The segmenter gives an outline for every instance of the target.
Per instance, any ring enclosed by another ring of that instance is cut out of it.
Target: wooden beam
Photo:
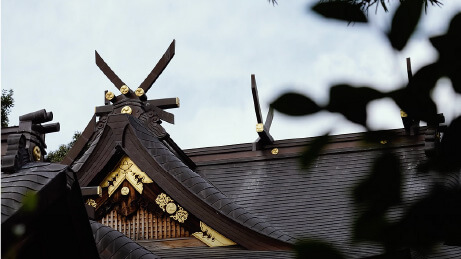
[[[86,144],[87,144],[93,133],[96,125],[96,115],[94,115],[79,138],[77,140],[73,146],[68,152],[61,162],[61,164],[68,165],[69,165],[76,159],[79,154],[84,148]]]
[[[114,108],[114,106],[112,105],[103,105],[105,106],[101,106],[95,107],[95,115],[97,116],[101,116],[112,112]]]
[[[90,187],[81,187],[82,196],[96,196],[102,197],[102,190],[100,186],[92,186]]]
[[[408,80],[410,81],[412,77],[411,61],[410,57],[408,57],[407,59],[406,57],[407,70]]]
[[[175,41],[174,39],[162,57],[157,63],[156,65],[139,87],[143,89],[146,94],[153,84],[158,78],[163,71],[167,66],[175,54]]]
[[[269,108],[268,114],[267,115],[266,120],[264,125],[267,130],[268,133],[269,131],[273,120],[274,112],[273,108]]]
[[[124,85],[126,85],[115,73],[107,64],[98,53],[95,49],[96,64],[100,69],[113,84],[120,90],[120,88]]]
[[[263,123],[261,111],[260,106],[259,99],[256,82],[255,80],[255,76],[253,73],[251,76],[251,85],[253,98],[255,110],[257,121],[259,123]]]
[[[151,110],[156,112],[160,119],[171,124],[174,124],[174,115],[171,113],[164,111],[156,106],[152,105],[147,105],[146,107],[146,111],[151,111]]]
[[[153,105],[159,107],[157,108],[164,109],[179,108],[180,106],[180,101],[178,97],[174,98],[165,98],[161,99],[149,100],[146,102],[150,105]]]

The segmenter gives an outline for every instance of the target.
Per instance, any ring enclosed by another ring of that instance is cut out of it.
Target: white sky
[[[322,103],[327,103],[329,85],[344,82],[360,85],[371,85],[383,90],[395,89],[407,81],[405,58],[411,57],[414,71],[434,60],[437,54],[426,38],[444,33],[452,16],[461,10],[461,1],[443,1],[444,7],[430,7],[416,35],[402,53],[393,52],[382,33],[388,26],[392,15],[379,10],[377,15],[370,11],[370,24],[366,26],[359,24],[353,26],[320,18],[307,9],[316,1],[298,0],[279,0],[279,5],[273,6],[264,0],[240,1],[231,0],[209,1],[191,0],[173,1],[135,1],[83,0],[75,1],[47,0],[33,1],[1,0],[1,89],[14,89],[15,105],[10,116],[10,125],[17,125],[20,115],[44,108],[54,113],[54,122],[61,122],[61,132],[47,135],[48,151],[57,149],[59,145],[70,141],[74,132],[83,130],[94,113],[94,107],[103,105],[104,90],[118,91],[95,64],[94,49],[98,52],[119,77],[133,89],[137,88],[154,66],[172,40],[176,38],[176,54],[172,61],[148,93],[148,99],[180,97],[181,108],[168,111],[175,113],[176,125],[162,124],[181,148],[190,148],[251,142],[258,138],[255,129],[256,121],[250,86],[250,74],[255,74],[264,118],[267,113],[269,103],[285,91],[298,91]],[[319,135],[331,130],[335,134],[362,131],[362,127],[349,123],[339,115],[321,113],[310,117],[292,118],[276,113],[270,131],[275,140]],[[369,125],[375,129],[402,128],[399,110],[392,102],[384,100],[369,105]],[[439,111],[444,113],[448,121],[461,113],[461,97],[453,93],[447,80],[442,80],[434,94],[439,106]]]

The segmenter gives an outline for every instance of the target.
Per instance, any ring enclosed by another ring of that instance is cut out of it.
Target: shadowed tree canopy
[[[61,162],[64,157],[65,157],[67,153],[73,146],[82,133],[80,132],[75,132],[73,136],[72,141],[65,145],[65,144],[60,145],[58,149],[58,150],[53,151],[49,152],[46,158],[47,161],[57,163]]]
[[[14,90],[4,90],[3,88],[2,92],[1,101],[1,127],[8,127],[9,121],[9,120],[8,116],[10,112],[12,107],[14,106],[13,91]]]

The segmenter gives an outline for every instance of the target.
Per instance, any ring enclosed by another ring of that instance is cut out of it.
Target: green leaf
[[[332,112],[337,112],[342,114],[349,120],[355,123],[361,124],[366,127],[367,114],[366,107],[370,101],[384,97],[384,94],[374,89],[366,87],[355,87],[344,84],[333,86],[330,90],[330,101],[328,105],[327,109]]]
[[[313,101],[309,98],[303,95],[296,93],[285,93],[279,97],[273,102],[269,105],[276,110],[282,113],[293,116],[302,116],[312,114],[317,112],[322,109]]]
[[[366,17],[359,5],[348,2],[342,1],[335,1],[331,2],[321,2],[313,6],[312,9],[315,12],[325,17],[349,22],[355,22],[366,23],[368,22]]]
[[[422,12],[423,6],[423,0],[407,0],[402,2],[396,11],[394,16],[392,22],[391,28],[388,34],[388,38],[390,41],[393,48],[400,51],[404,48],[410,38],[416,27],[419,21]]]
[[[320,136],[315,138],[312,143],[308,146],[306,148],[302,153],[300,159],[301,168],[304,169],[309,169],[312,164],[326,145],[328,144],[330,137],[327,132],[327,134]]]
[[[315,240],[301,240],[296,243],[294,249],[296,254],[296,258],[321,259],[325,258],[332,259],[341,259],[345,258],[340,251],[328,243]]]

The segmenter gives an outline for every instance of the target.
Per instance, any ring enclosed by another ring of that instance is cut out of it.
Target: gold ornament
[[[166,212],[170,214],[174,214],[172,213],[176,212],[177,208],[176,204],[172,202],[171,202],[167,204],[165,210],[166,208]]]
[[[111,100],[115,97],[114,93],[109,91],[105,94],[105,98],[110,101]]]
[[[144,90],[142,88],[138,88],[135,90],[135,94],[139,97],[143,96],[144,94]]]
[[[123,94],[127,94],[129,91],[130,90],[128,86],[127,85],[123,85],[120,89],[120,92]]]
[[[86,202],[86,204],[91,206],[95,208],[96,208],[97,204],[95,201],[96,200],[90,199],[89,198]]]
[[[184,210],[181,206],[175,204],[175,201],[164,193],[162,193],[157,196],[156,201],[156,202],[163,211],[168,213],[171,214],[175,213],[176,214],[169,216],[172,218],[176,220],[181,223],[184,223],[185,219],[186,221],[188,217],[188,212]]]
[[[33,156],[35,161],[39,161],[41,158],[41,151],[40,147],[36,146],[33,149]]]
[[[131,114],[132,112],[132,110],[130,106],[125,106],[121,109],[121,113],[124,114]]]
[[[142,194],[143,188],[143,183],[152,183],[153,181],[148,177],[146,173],[142,172],[139,167],[137,167],[134,163],[128,156],[124,156],[113,172],[109,173],[100,184],[101,187],[108,187],[109,196],[111,196],[114,192],[120,185],[125,179],[135,188],[135,190]]]
[[[236,245],[236,243],[229,239],[224,236],[201,221],[200,224],[201,232],[196,232],[192,234],[195,237],[210,247],[227,246]]]
[[[280,152],[279,151],[278,148],[274,148],[271,150],[271,154],[276,155]]]
[[[121,190],[121,194],[125,196],[129,194],[129,188],[125,186],[126,187],[122,187]]]
[[[262,123],[258,123],[256,126],[256,132],[263,132],[264,130],[264,125]]]

